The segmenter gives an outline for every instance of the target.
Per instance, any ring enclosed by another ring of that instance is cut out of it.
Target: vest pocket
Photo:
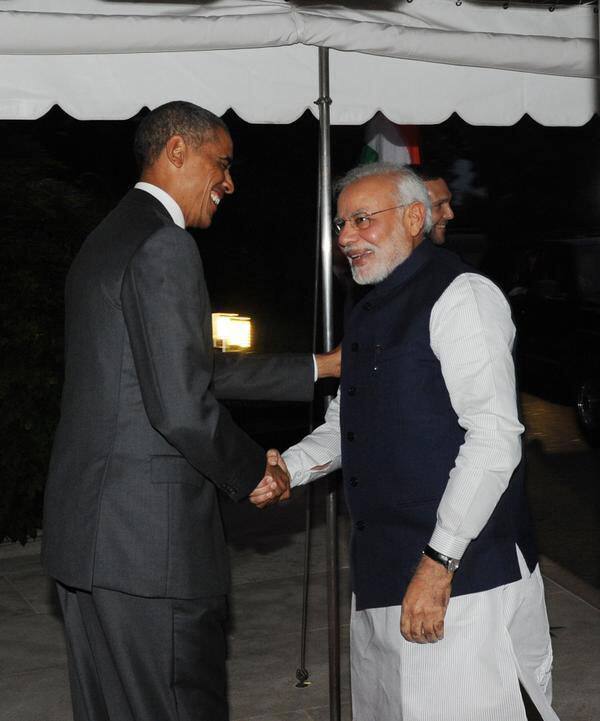
[[[429,506],[433,504],[439,504],[440,498],[439,496],[436,496],[425,499],[409,500],[401,500],[394,502],[394,509],[417,508],[423,506]]]
[[[381,365],[385,366],[390,363],[401,362],[405,358],[409,357],[412,353],[412,349],[405,345],[388,348],[384,348],[380,350],[376,347],[373,351],[373,360],[375,364]]]

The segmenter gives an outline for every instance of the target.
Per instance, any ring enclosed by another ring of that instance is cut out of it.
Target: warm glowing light
[[[214,347],[219,348],[224,352],[250,349],[252,340],[252,329],[251,318],[246,316],[240,316],[234,313],[212,313],[212,323],[213,343]]]

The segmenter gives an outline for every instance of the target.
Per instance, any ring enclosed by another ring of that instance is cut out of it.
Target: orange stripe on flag
[[[411,164],[419,165],[421,162],[420,143],[420,130],[418,125],[397,125],[400,133],[404,141],[410,156]]]

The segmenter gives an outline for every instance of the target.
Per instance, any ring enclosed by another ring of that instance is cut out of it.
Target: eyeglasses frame
[[[365,227],[369,227],[371,218],[376,215],[396,209],[407,207],[413,203],[406,203],[368,213],[365,213],[358,211],[347,218],[340,217],[333,219],[333,227],[337,236],[341,235],[347,222],[349,222],[355,230],[360,230],[356,223],[357,218],[369,219],[369,224]],[[344,221],[343,222],[340,228],[340,221]]]

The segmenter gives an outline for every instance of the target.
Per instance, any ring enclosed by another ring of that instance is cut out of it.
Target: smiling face
[[[417,202],[398,208],[393,207],[399,205],[396,182],[391,176],[382,175],[364,177],[345,187],[339,195],[337,213],[338,218],[349,219],[361,214],[376,213],[381,210],[390,209],[371,217],[366,228],[356,228],[347,220],[338,238],[339,248],[349,261],[353,278],[359,284],[374,284],[382,281],[400,264],[409,256],[421,239],[424,216],[424,205]]]
[[[432,227],[430,233],[430,238],[435,245],[441,245],[445,243],[446,226],[448,222],[454,218],[454,213],[450,204],[452,196],[447,184],[442,178],[435,178],[437,179],[424,181],[431,203]]]
[[[172,194],[182,209],[187,227],[208,228],[218,207],[224,196],[234,192],[234,185],[230,172],[230,166],[233,155],[233,144],[229,133],[221,128],[216,128],[200,146],[193,146],[178,135],[170,139],[166,149],[173,164],[175,187]]]

